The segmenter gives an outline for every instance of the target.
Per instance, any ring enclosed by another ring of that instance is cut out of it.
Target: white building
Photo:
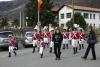
[[[84,17],[86,22],[87,22],[88,25],[91,25],[96,28],[100,28],[100,9],[96,8],[86,7],[82,6],[78,6],[74,5],[74,13],[79,13]],[[63,26],[62,25],[66,26],[66,24],[70,19],[71,21],[71,19],[73,15],[73,6],[71,5],[65,5],[60,8],[58,14],[59,12],[59,26]]]

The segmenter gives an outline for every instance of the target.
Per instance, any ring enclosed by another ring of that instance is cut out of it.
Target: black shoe
[[[11,53],[9,51],[9,56],[7,57],[11,57]]]
[[[43,54],[42,53],[40,58],[43,58]]]
[[[59,57],[58,60],[61,60]]]
[[[83,55],[81,58],[86,60],[86,59]]]
[[[7,56],[10,57],[12,56]]]
[[[16,51],[15,53],[14,51],[15,57],[17,55]]]
[[[35,51],[32,51],[32,53],[35,53]]]
[[[93,58],[92,58],[91,60],[97,60]]]
[[[55,60],[58,60],[58,58],[55,58]]]
[[[68,49],[68,45],[66,45],[67,50]]]

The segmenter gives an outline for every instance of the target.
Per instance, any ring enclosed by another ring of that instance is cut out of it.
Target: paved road
[[[87,60],[86,61],[81,59],[80,57],[83,55],[86,49],[86,46],[84,50],[82,50],[78,51],[78,54],[74,55],[73,54],[72,47],[70,46],[71,47],[67,50],[66,48],[66,50],[62,50],[61,60],[59,61],[54,60],[55,58],[54,54],[50,54],[48,50],[50,49],[45,49],[44,53],[44,57],[41,59],[39,54],[37,53],[39,52],[37,52],[33,54],[32,52],[32,48],[29,48],[21,49],[17,51],[18,55],[15,57],[13,54],[11,58],[6,57],[8,56],[8,52],[6,51],[1,51],[0,54],[0,67],[100,67],[100,44],[99,42],[96,46],[96,49],[97,59],[98,60],[94,61],[89,60],[92,58],[91,53],[90,51],[90,53]]]

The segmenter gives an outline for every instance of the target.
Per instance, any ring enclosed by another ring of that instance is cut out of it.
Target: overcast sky
[[[0,2],[12,1],[15,1],[13,0],[0,0]]]

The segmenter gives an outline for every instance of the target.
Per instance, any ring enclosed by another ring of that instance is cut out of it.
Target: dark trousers
[[[88,55],[91,48],[93,59],[96,59],[95,49],[95,45],[93,44],[89,44],[87,48],[85,53],[84,58],[87,58]]]
[[[33,54],[35,51],[35,46],[33,46]]]
[[[54,51],[56,58],[60,58],[61,53],[60,48],[61,50],[61,45],[59,44],[55,44],[54,47]]]

